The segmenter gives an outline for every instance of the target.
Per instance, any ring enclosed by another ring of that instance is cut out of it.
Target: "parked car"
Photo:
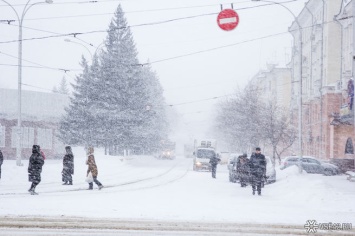
[[[228,166],[229,174],[229,181],[235,183],[236,183],[238,179],[237,176],[236,167],[237,169],[237,159],[239,155],[232,155],[229,160],[228,163],[227,168]]]
[[[340,174],[341,172],[339,168],[335,165],[318,160],[316,158],[309,156],[303,156],[301,160],[302,169],[306,171],[308,173],[315,173],[327,175],[327,176]],[[288,156],[290,157],[286,157],[281,165],[280,169],[282,170],[290,166],[299,164],[299,157],[297,156]]]
[[[276,171],[274,166],[272,162],[270,157],[269,156],[265,156],[266,160],[266,165],[267,163],[266,170],[266,182],[267,184],[276,182]]]

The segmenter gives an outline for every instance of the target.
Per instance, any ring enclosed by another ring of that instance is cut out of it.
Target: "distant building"
[[[60,118],[64,115],[64,108],[69,105],[69,97],[66,95],[55,93],[47,93],[22,90],[22,135],[21,139],[22,145],[22,159],[28,159],[31,154],[33,144],[38,144],[44,152],[47,158],[54,158],[64,153],[64,144],[60,142],[56,136],[58,132]],[[0,149],[2,150],[5,159],[16,159],[17,133],[17,111],[18,95],[17,90],[7,89],[0,88]]]
[[[290,107],[291,97],[291,68],[278,68],[273,64],[268,64],[266,70],[261,70],[251,79],[251,83],[257,92],[262,97],[264,101],[268,100],[277,102],[277,105],[282,106],[280,107],[286,108]]]

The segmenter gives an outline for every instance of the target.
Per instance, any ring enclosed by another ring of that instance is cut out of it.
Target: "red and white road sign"
[[[236,28],[239,22],[239,17],[237,13],[232,9],[225,9],[218,14],[217,20],[218,26],[222,29],[226,31],[228,31],[232,30]]]

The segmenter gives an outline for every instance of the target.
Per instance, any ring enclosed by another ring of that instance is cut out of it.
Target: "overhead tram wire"
[[[83,35],[97,33],[106,33],[111,31],[105,30],[96,30],[98,31],[77,32],[57,35],[38,37],[29,38],[25,39],[22,39],[22,41],[26,41],[39,40],[53,38],[72,36],[76,37],[78,35]],[[173,19],[157,22],[141,24],[128,26],[126,27],[118,27],[114,29],[110,30],[112,31],[127,28],[139,27],[144,26],[161,24],[170,22],[175,21],[181,19],[188,19],[185,17],[183,18],[179,18]],[[292,31],[287,31],[257,38],[249,40],[243,41],[243,43],[260,39],[264,39],[268,37],[272,37],[291,32],[295,31],[299,31],[297,30],[290,30]],[[319,23],[312,25],[304,27],[301,28],[303,29],[312,28],[312,27],[320,25],[324,25],[330,23],[335,22],[335,20],[331,20],[320,24]],[[0,41],[0,44],[14,43],[20,41],[18,40],[12,40],[8,41]],[[190,18],[197,17],[202,15],[199,15],[195,16],[191,16],[187,18]],[[353,16],[348,16],[347,19],[352,17]],[[227,45],[225,46],[221,46],[224,47],[229,46]],[[215,13],[210,13],[213,14]]]
[[[176,59],[191,56],[197,54],[213,51],[221,49],[235,46],[259,40],[273,37],[285,34],[287,34],[293,31],[299,31],[298,30],[294,29],[296,30],[282,32],[252,39],[247,40],[240,42],[235,43],[233,44],[225,45],[217,47],[190,53],[172,57],[148,62],[150,63],[144,63],[136,64],[124,65],[127,66],[144,66],[162,62]],[[85,34],[87,33],[68,33],[70,34],[66,34],[54,36],[49,36],[37,38],[31,38],[25,39],[22,41],[29,40],[35,40],[49,38],[67,36],[74,36],[78,35]],[[332,21],[325,22],[321,24],[316,24],[301,28],[304,29],[311,28],[318,25],[322,25],[334,22],[336,20],[330,20]],[[11,41],[6,41],[0,42],[0,44],[10,43],[14,42],[18,42],[18,40],[15,40]],[[354,16],[350,16],[346,18],[350,18]],[[126,27],[120,27],[121,29]],[[117,30],[118,28],[114,29]],[[92,33],[94,32],[89,32]]]
[[[168,8],[154,9],[146,10],[128,11],[124,11],[123,14],[138,13],[152,12],[159,11],[163,11],[176,10],[194,8],[208,7],[215,6],[219,6],[220,4],[215,4],[211,5],[196,6],[188,7]],[[28,21],[39,20],[62,19],[65,18],[90,17],[93,16],[108,15],[112,15],[115,13],[100,13],[96,14],[92,14],[64,16],[54,17],[48,17],[27,19]],[[265,4],[261,4],[256,6],[246,7],[236,8],[233,10],[239,10],[237,11],[252,9],[273,5],[275,4],[267,3]],[[289,0],[281,3],[284,3],[282,4],[295,2],[299,1],[303,1],[301,0]],[[218,15],[218,13],[212,13],[210,14],[217,15]],[[237,4],[235,3],[225,3],[228,4]],[[249,3],[251,2],[249,1],[244,1]],[[189,17],[185,18],[189,20]],[[203,15],[197,15],[200,16],[205,16]],[[183,17],[182,20],[184,19]]]
[[[235,2],[237,1],[231,2],[227,2],[216,4],[203,5],[193,6],[180,7],[168,8],[157,9],[147,10],[142,10],[145,12],[153,11],[170,10],[190,9],[197,8],[218,6],[222,4],[225,5],[230,4],[228,5],[233,4],[250,3],[250,1],[248,0],[243,0],[245,1],[241,1]],[[124,2],[128,2],[128,0],[106,0],[108,1],[100,0],[88,0],[86,1],[81,1],[55,2],[51,3],[54,5],[58,5],[75,4],[98,4],[112,2],[120,2],[118,3]],[[290,0],[290,1],[286,1],[281,3],[287,3],[291,1],[296,2],[299,1],[303,1],[301,0]],[[25,4],[17,4],[13,6],[25,6]],[[0,7],[5,7],[8,5],[0,5]],[[129,0],[130,3],[134,0]],[[141,11],[136,11],[139,12],[143,12]]]
[[[43,32],[48,33],[54,34],[57,35],[62,35],[62,33],[55,32],[39,29],[34,28],[30,27],[22,26],[22,28],[29,29],[35,31]],[[93,44],[86,41],[78,37],[76,37],[74,38],[86,44],[95,48],[95,46]],[[20,25],[16,24],[7,24],[6,22],[6,25],[14,26],[18,27]],[[5,24],[0,21],[0,24]]]
[[[21,59],[24,61],[35,65],[37,66],[27,66],[23,65],[23,67],[36,68],[48,69],[52,70],[67,71],[80,71],[83,69],[68,69],[58,68],[50,67],[34,62],[25,59]],[[1,51],[0,50],[0,54],[2,54],[9,57],[17,59],[19,58],[16,56],[10,55],[12,54],[5,53]],[[17,66],[19,65],[15,65],[7,64],[10,66]],[[7,65],[5,64],[0,64],[1,65]]]

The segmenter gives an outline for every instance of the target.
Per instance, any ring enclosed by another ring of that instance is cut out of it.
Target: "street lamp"
[[[93,59],[93,55],[89,49],[87,48],[89,47],[87,47],[83,44],[73,41],[67,38],[63,40],[66,42],[68,42],[80,45],[84,47],[89,53],[91,57],[91,61]]]
[[[300,154],[299,163],[299,170],[300,174],[302,171],[302,169],[301,165],[302,161],[301,159],[303,155],[302,138],[302,50],[303,46],[302,37],[302,29],[300,24],[297,18],[293,12],[288,8],[282,4],[277,2],[270,1],[264,0],[252,0],[250,1],[261,2],[265,2],[274,4],[278,5],[282,7],[292,14],[296,23],[298,27],[299,35],[299,64],[300,62],[299,69],[299,75],[300,73],[299,82],[299,105],[298,118],[299,120],[298,125],[299,133],[298,137],[299,145],[299,156]]]
[[[29,4],[31,0],[28,0],[25,6],[21,15],[19,15],[15,8],[9,3],[4,0],[0,1],[4,2],[9,6],[10,6],[15,13],[17,17],[19,24],[18,48],[18,114],[17,135],[17,139],[16,158],[16,162],[18,166],[22,166],[21,159],[21,105],[21,96],[22,74],[22,27],[24,18],[29,9],[35,5],[46,3],[50,4],[54,2],[51,0],[45,0],[44,2],[40,2],[34,3],[29,5]]]

